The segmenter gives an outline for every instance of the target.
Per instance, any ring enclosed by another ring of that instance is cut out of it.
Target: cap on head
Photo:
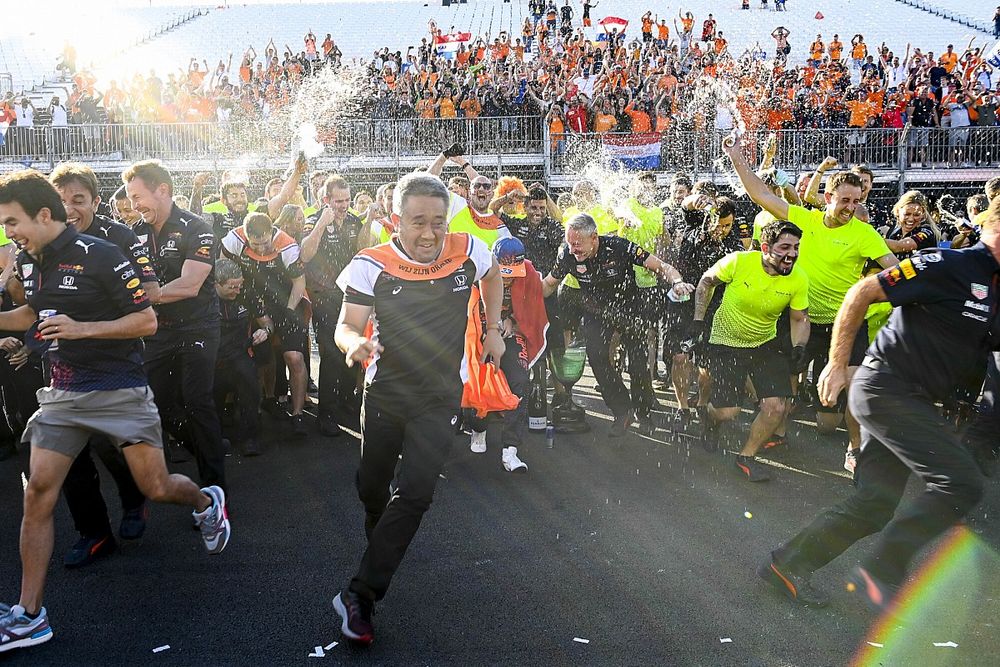
[[[498,240],[493,247],[493,253],[498,262],[501,276],[505,278],[517,278],[526,276],[525,261],[525,248],[519,239],[511,237]]]

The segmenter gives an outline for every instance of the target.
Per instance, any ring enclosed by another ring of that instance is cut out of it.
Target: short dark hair
[[[865,165],[859,164],[851,167],[850,172],[859,176],[866,175],[874,182],[875,176],[873,170]]]
[[[265,213],[251,212],[246,215],[243,224],[244,229],[248,237],[253,237],[257,238],[272,234],[273,224],[270,218]]]
[[[693,194],[704,194],[713,197],[718,196],[718,189],[712,181],[706,180],[703,179],[694,184],[691,190]]]
[[[718,218],[724,218],[731,215],[735,216],[737,210],[735,201],[728,197],[724,196],[715,200],[715,212]]]
[[[690,191],[692,187],[692,183],[691,178],[687,176],[682,174],[676,174],[671,181],[671,185],[678,185],[686,187]]]
[[[128,199],[127,191],[124,185],[118,188],[112,196],[113,201],[122,201]]]
[[[335,174],[331,174],[324,180],[323,187],[323,193],[328,197],[330,190],[338,190],[342,189],[350,191],[350,187],[347,181],[342,176]]]
[[[548,200],[548,195],[546,191],[543,187],[539,185],[535,185],[528,190],[527,197],[527,201]]]
[[[783,234],[788,234],[800,239],[802,236],[802,232],[800,228],[791,222],[783,220],[773,220],[762,228],[760,241],[762,245],[773,245]]]
[[[52,218],[61,222],[67,222],[67,214],[58,192],[44,175],[32,168],[11,173],[0,178],[0,204],[18,203],[29,217],[34,218],[43,207],[49,209]]]
[[[98,186],[98,180],[96,175],[90,167],[84,164],[76,162],[65,162],[57,165],[50,175],[49,180],[56,188],[62,187],[72,182],[78,183],[89,191],[93,199],[97,198],[99,193]]]
[[[123,184],[127,184],[136,178],[141,179],[148,189],[154,190],[162,184],[166,184],[170,195],[173,196],[173,184],[171,174],[163,165],[159,160],[147,160],[134,163],[127,168],[122,174],[122,178]]]

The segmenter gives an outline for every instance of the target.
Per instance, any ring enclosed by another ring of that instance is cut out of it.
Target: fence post
[[[55,160],[54,133],[51,124],[44,127],[43,140],[45,141],[46,155],[48,162],[49,171],[54,170]]]
[[[900,129],[897,140],[897,162],[898,184],[898,195],[901,197],[905,192],[905,182],[907,150],[908,137],[906,129]]]
[[[541,124],[541,134],[543,142],[542,150],[543,156],[543,172],[547,183],[553,171],[551,163],[552,159],[551,144],[549,136],[549,130],[548,126],[545,122],[544,118],[540,118],[538,122]]]

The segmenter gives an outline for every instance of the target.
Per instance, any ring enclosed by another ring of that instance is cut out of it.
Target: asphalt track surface
[[[65,571],[60,558],[77,538],[64,504],[56,512],[56,545],[46,599],[55,636],[47,645],[0,654],[0,665],[324,665],[845,665],[867,641],[884,642],[869,665],[987,665],[1000,656],[1000,558],[1000,502],[995,478],[969,522],[973,553],[947,581],[933,580],[917,615],[888,623],[897,636],[866,635],[876,618],[844,584],[847,573],[871,542],[864,540],[815,576],[814,583],[832,592],[832,604],[822,611],[797,607],[758,580],[753,570],[770,549],[827,506],[849,494],[850,482],[842,469],[844,436],[818,437],[809,425],[792,432],[793,445],[766,458],[776,463],[770,483],[751,484],[738,478],[731,454],[706,454],[694,441],[659,431],[653,439],[630,433],[618,447],[606,438],[610,419],[586,376],[576,394],[590,412],[591,434],[558,437],[549,450],[543,436],[531,435],[520,451],[530,470],[523,476],[504,472],[496,446],[481,456],[468,451],[468,438],[458,438],[432,504],[386,599],[376,608],[376,644],[365,650],[345,645],[330,601],[355,570],[364,546],[362,511],[352,483],[360,451],[354,438],[290,440],[265,419],[267,451],[258,458],[229,458],[233,538],[223,555],[208,557],[185,509],[154,506],[145,539],[80,571]],[[20,571],[17,550],[23,456],[0,464],[0,594],[5,603],[16,601]],[[104,484],[115,526],[119,516],[111,484]],[[326,657],[308,657],[320,645]]]

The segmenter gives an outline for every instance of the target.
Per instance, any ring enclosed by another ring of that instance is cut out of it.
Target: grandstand
[[[421,0],[399,0],[389,3],[373,0],[352,0],[319,4],[273,3],[218,6],[103,9],[96,3],[85,3],[82,9],[61,17],[43,16],[45,5],[14,10],[25,15],[24,21],[5,21],[0,27],[0,73],[11,73],[14,91],[28,89],[55,75],[55,66],[65,39],[73,39],[81,64],[92,65],[104,81],[136,71],[156,70],[160,76],[179,68],[186,69],[191,56],[213,65],[232,54],[236,60],[249,45],[260,53],[271,38],[282,52],[286,44],[296,51],[302,50],[302,36],[311,28],[321,39],[330,32],[346,60],[368,58],[381,47],[404,51],[427,36],[428,21],[434,19],[442,30],[469,30],[475,35],[496,35],[505,30],[517,36],[528,9],[527,0],[475,0],[447,5]],[[750,11],[740,11],[740,0],[693,0],[662,7],[669,24],[680,9],[694,13],[698,33],[701,21],[712,12],[729,42],[731,51],[739,53],[758,44],[769,53],[774,52],[770,32],[780,24],[791,31],[791,61],[802,60],[812,39],[821,32],[827,40],[836,32],[845,43],[855,33],[863,33],[868,44],[876,46],[883,42],[900,55],[909,41],[918,42],[922,49],[941,53],[948,43],[961,50],[974,35],[980,45],[992,41],[984,10],[978,18],[966,0],[822,0],[806,3],[790,0],[786,13],[760,9],[760,2],[752,2]],[[601,4],[594,11],[595,20],[611,14],[631,21],[629,32],[638,35],[638,20],[644,12],[660,5],[646,0],[617,0]],[[581,0],[571,0],[579,21]],[[44,34],[40,27],[26,32],[23,25],[45,26]]]

